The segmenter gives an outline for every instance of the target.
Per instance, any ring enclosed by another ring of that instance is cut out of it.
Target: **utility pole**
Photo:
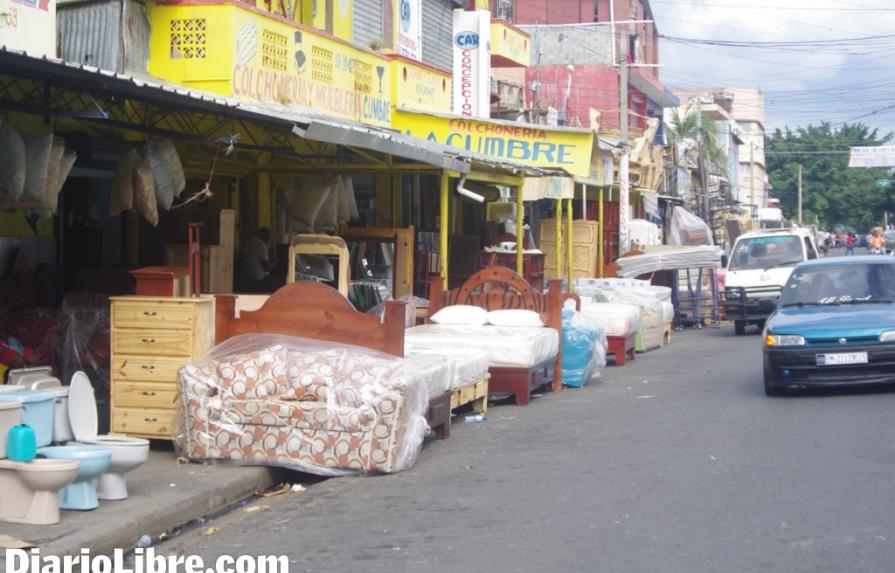
[[[801,163],[798,167],[798,222],[801,227],[802,224],[802,168]]]
[[[703,195],[702,211],[704,220],[711,228],[712,224],[711,215],[710,196],[708,187],[707,166],[705,156],[702,115],[702,96],[700,95],[697,100],[697,142],[698,164],[700,172],[700,183]]]
[[[749,174],[750,196],[750,204],[754,207],[756,206],[755,202],[754,191],[754,152],[755,146],[754,142],[750,141],[750,151]]]
[[[629,49],[628,24],[621,24],[620,63],[620,95],[619,99],[620,129],[622,152],[620,159],[619,178],[619,256],[629,250],[629,152],[628,146],[629,134],[629,86],[628,53]],[[610,5],[614,5],[614,0],[610,0]],[[616,38],[612,37],[615,43]]]

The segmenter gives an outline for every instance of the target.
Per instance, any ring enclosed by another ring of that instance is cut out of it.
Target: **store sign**
[[[449,113],[451,108],[451,75],[428,65],[395,56],[391,63],[392,93],[392,101],[397,106],[432,112]]]
[[[503,67],[528,67],[530,63],[529,35],[523,31],[501,20],[491,21],[491,37],[492,65]]]
[[[501,160],[548,168],[560,168],[575,176],[586,177],[590,174],[590,163],[593,146],[593,132],[581,129],[547,128],[543,126],[497,121],[485,121],[460,117],[426,114],[397,109],[392,114],[392,127],[416,137],[467,150]]]
[[[574,198],[574,180],[570,177],[532,177],[524,179],[523,190],[523,201],[534,201],[544,199],[569,199]]]
[[[453,15],[453,110],[455,114],[466,117],[481,117],[486,118],[490,116],[490,12],[482,10],[474,11],[456,10]]]
[[[0,0],[0,45],[12,50],[21,50],[34,57],[56,57],[56,0]]]
[[[394,0],[396,6],[395,13],[398,14],[397,23],[396,45],[398,54],[418,61],[422,61],[422,19],[421,0]]]
[[[895,167],[895,146],[876,146],[872,147],[851,147],[850,156],[849,167]]]
[[[390,63],[379,56],[304,30],[300,30],[283,23],[238,10],[235,17],[237,34],[233,40],[233,63],[230,80],[233,94],[241,98],[309,109],[335,116],[373,125],[390,126],[391,105],[390,96],[391,84]]]

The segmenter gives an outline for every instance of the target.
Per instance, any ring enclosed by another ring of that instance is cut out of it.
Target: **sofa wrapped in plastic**
[[[600,371],[606,364],[607,340],[602,328],[594,319],[580,312],[570,309],[563,309],[562,317],[563,350],[562,373],[562,380],[564,385],[577,388],[589,382],[592,378],[600,375]]]
[[[232,462],[241,464],[278,466],[326,476],[360,473],[393,473],[413,466],[428,428],[425,418],[429,395],[423,373],[405,360],[359,347],[271,334],[251,334],[234,337],[215,348],[207,357],[180,369],[182,419],[174,440],[180,452],[191,460]]]

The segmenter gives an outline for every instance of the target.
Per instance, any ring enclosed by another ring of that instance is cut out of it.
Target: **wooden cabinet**
[[[213,297],[187,298],[129,296],[111,298],[111,432],[148,438],[171,439],[179,391],[177,372],[184,364],[202,357],[214,344],[214,301]]]
[[[573,247],[572,260],[572,272],[573,278],[588,277],[596,277],[598,238],[598,225],[595,221],[579,220],[573,220],[572,233],[572,243]],[[545,255],[545,273],[548,278],[566,278],[566,231],[564,220],[561,229],[563,244],[563,277],[557,277],[555,255],[556,257],[555,224],[555,219],[542,219],[540,223],[540,247]]]

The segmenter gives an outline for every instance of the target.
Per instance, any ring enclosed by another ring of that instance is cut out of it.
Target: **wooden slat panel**
[[[192,327],[193,321],[193,303],[181,303],[173,300],[169,302],[155,301],[148,300],[144,301],[137,300],[129,301],[120,300],[115,302],[114,309],[114,323],[116,327],[127,327],[153,329],[155,330],[161,328],[167,329],[176,328],[188,329]]]
[[[110,374],[114,384],[120,382],[137,381],[174,383],[179,369],[188,361],[183,358],[175,358],[171,357],[116,354],[112,360],[112,366]]]
[[[155,437],[171,440],[175,415],[175,409],[143,408],[116,408],[112,411],[111,432],[133,436]]]
[[[169,383],[119,382],[112,386],[112,397],[117,409],[124,407],[170,409],[174,407],[178,392],[178,384]]]
[[[187,357],[191,356],[193,336],[191,331],[187,330],[127,329],[114,329],[112,333],[112,352],[117,355],[124,354],[160,356],[182,356]]]

